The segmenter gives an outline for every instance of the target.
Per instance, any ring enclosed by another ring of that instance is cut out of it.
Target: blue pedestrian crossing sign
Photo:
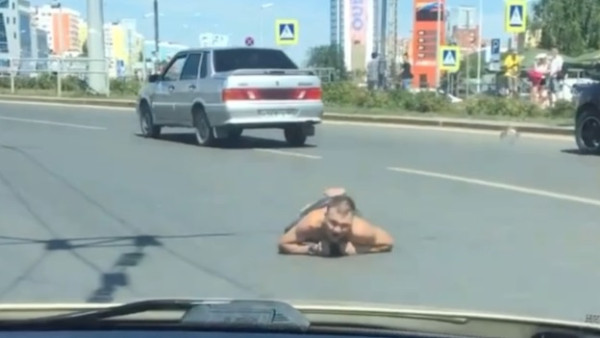
[[[440,46],[440,53],[438,62],[440,70],[451,72],[458,72],[460,68],[460,48],[456,46]]]
[[[298,20],[288,19],[278,19],[275,26],[276,30],[276,45],[298,45],[299,29]]]
[[[505,31],[509,33],[522,33],[526,31],[527,8],[527,4],[525,0],[510,0],[506,1],[505,16]]]

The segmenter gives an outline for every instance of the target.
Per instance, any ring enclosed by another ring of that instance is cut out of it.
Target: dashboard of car
[[[376,333],[372,335],[358,334],[325,334],[289,333],[243,332],[239,331],[235,332],[209,331],[179,330],[83,330],[62,330],[60,331],[12,331],[0,332],[0,338],[96,338],[162,338],[166,336],[170,338],[276,338],[306,338],[310,335],[310,338],[346,338],[350,337],[357,338],[390,337],[457,337],[455,336],[450,336],[414,334],[397,334],[382,335]]]

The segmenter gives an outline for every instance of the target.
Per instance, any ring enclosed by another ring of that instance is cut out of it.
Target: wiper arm
[[[4,322],[0,321],[0,327],[13,326],[64,326],[93,324],[123,316],[138,314],[150,311],[182,311],[183,315],[179,321],[181,325],[204,328],[239,328],[296,331],[304,332],[309,329],[310,323],[302,313],[287,303],[274,301],[228,300],[221,301],[207,300],[151,300],[134,302],[102,309],[87,311],[78,311],[66,314],[14,321]]]

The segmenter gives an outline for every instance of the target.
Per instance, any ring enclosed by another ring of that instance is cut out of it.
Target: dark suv
[[[575,116],[575,136],[577,145],[581,153],[591,153],[600,154],[600,83],[595,83],[591,84],[579,85],[574,88],[575,101],[578,107]]]

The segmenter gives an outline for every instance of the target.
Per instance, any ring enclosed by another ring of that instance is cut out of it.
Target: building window
[[[12,5],[13,6],[11,6],[14,11],[15,7],[15,3],[13,0]]]
[[[17,34],[15,31],[13,34],[14,39],[17,39]]]

